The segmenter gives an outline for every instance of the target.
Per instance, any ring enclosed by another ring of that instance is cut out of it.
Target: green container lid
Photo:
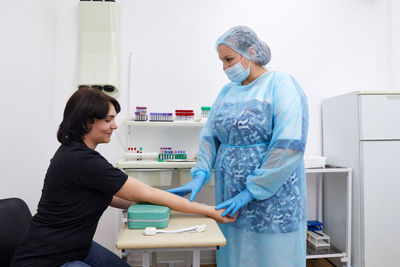
[[[201,110],[203,111],[207,111],[211,110],[211,107],[209,106],[201,106]]]
[[[170,208],[163,206],[148,204],[135,203],[128,208],[128,229],[143,229],[149,226],[159,228],[167,228],[169,221]]]

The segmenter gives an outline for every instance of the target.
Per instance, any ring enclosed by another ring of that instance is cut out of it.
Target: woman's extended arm
[[[128,177],[127,181],[125,183],[119,191],[115,195],[116,197],[121,198],[128,201],[141,202],[147,202],[159,205],[167,206],[174,210],[187,213],[200,214],[208,216],[216,220],[221,223],[234,222],[236,218],[225,217],[221,216],[223,210],[215,210],[215,206],[210,206],[194,202],[190,202],[188,199],[180,197],[176,195],[150,186],[132,177]]]

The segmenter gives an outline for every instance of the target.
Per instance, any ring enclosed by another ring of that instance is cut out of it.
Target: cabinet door
[[[362,163],[362,178],[363,200],[364,229],[361,242],[364,236],[364,247],[365,267],[388,266],[399,266],[398,250],[399,246],[400,230],[399,223],[400,217],[400,141],[365,141],[361,143]]]

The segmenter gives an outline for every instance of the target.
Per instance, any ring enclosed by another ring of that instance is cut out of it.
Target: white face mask
[[[241,63],[243,59],[242,57],[242,60],[231,67],[227,69],[224,70],[225,73],[229,79],[233,82],[240,83],[247,79],[250,73],[250,63],[249,66],[245,71]]]

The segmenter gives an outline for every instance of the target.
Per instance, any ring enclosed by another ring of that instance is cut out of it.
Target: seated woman
[[[46,266],[63,267],[78,266],[109,267],[130,266],[110,251],[92,240],[99,220],[105,209],[109,206],[126,209],[134,202],[147,202],[167,206],[174,210],[191,213],[207,215],[221,223],[232,222],[236,219],[221,216],[222,212],[214,207],[196,203],[175,195],[152,187],[128,176],[120,170],[114,167],[95,150],[98,144],[110,142],[111,135],[117,127],[115,119],[120,110],[120,106],[116,99],[106,95],[99,91],[88,87],[82,87],[71,96],[67,103],[64,111],[63,120],[58,129],[57,138],[61,144],[51,161],[45,177],[42,193],[38,206],[37,212],[33,217],[30,228],[22,243],[15,251],[11,266]]]

